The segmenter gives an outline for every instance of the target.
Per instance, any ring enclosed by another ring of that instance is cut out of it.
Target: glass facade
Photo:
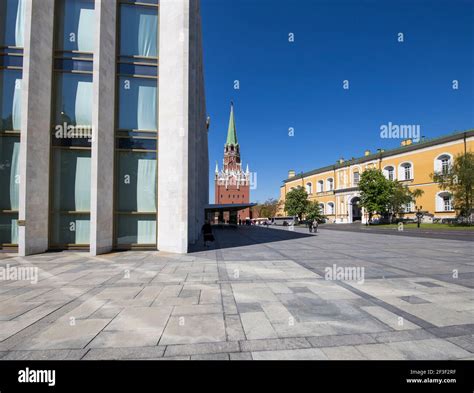
[[[25,5],[25,0],[2,0],[0,4],[0,191],[0,248],[11,247],[16,247],[18,243],[18,225],[19,191],[20,182],[19,165],[21,125],[22,68],[23,60]]]
[[[158,115],[157,109],[158,85],[157,77],[158,33],[158,8],[156,0],[137,3],[122,1],[119,7],[119,49],[117,69],[117,93],[118,107],[116,123],[115,214],[115,244],[116,248],[149,247],[156,248],[157,226],[157,153]]]
[[[84,0],[62,0],[57,3],[57,12],[55,33],[53,103],[52,129],[50,218],[50,248],[87,247],[90,243],[91,148],[92,136],[92,94],[93,80],[92,75],[95,16],[94,1]]]

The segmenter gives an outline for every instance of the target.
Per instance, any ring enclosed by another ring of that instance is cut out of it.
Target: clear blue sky
[[[389,122],[396,124],[420,124],[422,136],[430,138],[474,127],[474,0],[429,1],[295,0],[201,0],[207,110],[212,119],[209,136],[210,156],[210,198],[213,203],[213,174],[216,160],[221,165],[227,130],[230,100],[235,102],[236,126],[244,165],[249,162],[251,171],[257,171],[258,186],[250,195],[253,202],[279,196],[279,189],[290,168],[300,172],[331,164],[342,156],[348,158],[362,156],[365,149],[390,148],[400,145],[400,140],[380,139],[380,126]],[[459,90],[452,90],[453,79],[459,80]],[[295,33],[295,42],[288,42],[289,32]],[[404,34],[404,43],[397,42],[399,31]],[[343,80],[349,80],[349,90],[342,89]],[[234,80],[240,80],[240,90],[234,90]],[[295,129],[294,137],[288,136],[289,126]]]

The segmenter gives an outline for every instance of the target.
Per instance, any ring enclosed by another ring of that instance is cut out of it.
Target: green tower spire
[[[227,138],[226,145],[234,145],[234,146],[238,145],[234,118],[233,103],[234,102],[231,102],[231,106],[229,122]]]

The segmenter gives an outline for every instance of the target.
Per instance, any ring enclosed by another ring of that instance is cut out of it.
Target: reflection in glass
[[[53,242],[57,244],[89,244],[89,214],[77,214],[77,212],[90,212],[90,156],[91,154],[89,150],[55,149],[53,155],[53,197],[52,201],[53,219],[52,225],[53,229]]]
[[[20,182],[19,171],[19,160],[20,142],[19,137],[0,137],[0,183],[1,187],[0,198],[0,210],[18,210],[19,200],[19,186]]]
[[[15,70],[8,70],[0,70],[0,131],[10,130],[20,130],[21,122],[21,96],[22,92],[21,88],[22,82],[22,75],[21,71]]]
[[[7,244],[18,245],[18,224],[17,226],[18,218],[18,214],[0,214],[0,244]]]
[[[26,0],[2,0],[0,3],[0,46],[5,46],[24,47],[24,30],[25,14]]]
[[[59,213],[54,215],[53,224],[52,243],[59,245],[71,244],[82,245],[88,245],[90,242],[90,222],[89,215],[81,214],[63,214]]]
[[[59,3],[59,16],[57,20],[59,21],[56,48],[58,50],[71,51],[90,52],[94,52],[95,19],[94,0],[61,0]]]
[[[118,215],[118,225],[117,244],[120,245],[143,244],[151,245],[152,244],[156,244],[156,216],[144,215]]]
[[[121,8],[120,55],[151,57],[157,57],[158,16],[156,8],[144,7],[122,4]]]
[[[156,191],[156,175],[157,165],[155,153],[119,152],[118,173],[119,177],[118,186],[118,210],[124,212],[156,212],[156,204],[157,200]]]
[[[157,130],[157,81],[152,79],[134,78],[129,78],[121,77],[119,83],[119,103],[119,129]]]
[[[56,75],[56,94],[58,94],[56,102],[56,125],[62,125],[66,123],[70,125],[90,127],[92,122],[92,75],[69,74],[65,73]]]

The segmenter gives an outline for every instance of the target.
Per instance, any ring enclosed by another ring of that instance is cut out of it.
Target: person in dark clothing
[[[317,233],[318,231],[318,226],[319,224],[318,220],[315,219],[313,222],[313,232]]]
[[[207,247],[207,243],[208,241],[212,242],[215,240],[213,235],[212,232],[212,227],[208,220],[206,221],[201,230],[203,235],[204,246]]]
[[[313,230],[313,225],[312,221],[308,221],[308,226],[310,234]]]

